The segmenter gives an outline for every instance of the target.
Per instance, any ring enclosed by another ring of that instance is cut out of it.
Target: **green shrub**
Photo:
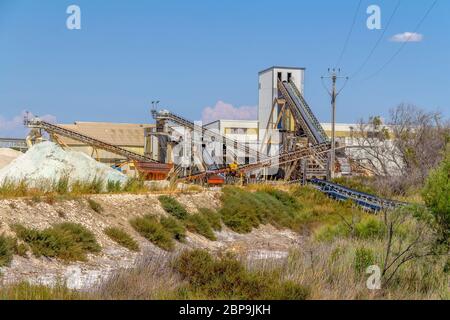
[[[5,178],[0,186],[0,196],[3,197],[22,197],[27,195],[29,190],[28,191],[28,186],[24,179],[19,182],[15,182]]]
[[[223,188],[222,199],[222,206],[219,212],[225,225],[234,231],[240,233],[247,233],[261,224],[271,224],[277,227],[289,228],[296,229],[301,219],[300,210],[302,206],[298,202],[294,197],[283,191],[271,188],[267,188],[254,192],[250,192],[240,188],[227,186]]]
[[[167,196],[159,196],[158,199],[160,201],[161,205],[166,212],[183,221],[186,217],[187,219],[188,214],[187,210],[175,199],[171,197]]]
[[[102,178],[95,177],[93,180],[89,181],[76,181],[72,183],[71,189],[71,193],[76,194],[97,194],[101,193],[104,189],[105,182]]]
[[[169,232],[171,233],[174,239],[180,241],[180,242],[184,242],[186,237],[186,232],[185,228],[182,223],[181,223],[176,219],[172,217],[161,217],[160,220],[161,225]]]
[[[340,223],[336,225],[327,225],[323,226],[316,231],[315,236],[316,240],[320,241],[329,242],[333,241],[336,238],[341,238],[348,237],[350,234],[350,228],[346,225],[342,223]]]
[[[434,217],[436,228],[440,236],[440,242],[447,246],[446,251],[450,245],[450,175],[450,142],[447,146],[445,156],[439,167],[431,171],[422,192],[422,196],[428,209]]]
[[[132,251],[139,251],[139,246],[137,242],[127,233],[122,229],[115,227],[109,227],[104,230],[104,233],[111,239],[120,245]]]
[[[156,217],[149,215],[145,215],[147,216],[135,218],[130,221],[131,226],[140,234],[147,239],[159,247],[165,250],[170,251],[174,249],[174,243],[172,234],[164,228],[162,224],[158,221]]]
[[[291,281],[282,281],[277,273],[268,274],[251,272],[245,269],[243,265],[232,256],[226,255],[220,259],[213,258],[210,254],[203,250],[184,251],[177,259],[173,265],[174,269],[188,282],[187,286],[182,288],[178,293],[186,299],[190,299],[194,297],[208,297],[208,299],[241,299],[245,300],[254,299],[306,299],[309,295],[308,289]]]
[[[53,191],[61,195],[66,194],[69,192],[69,176],[67,175],[65,175],[61,177],[54,183],[53,190]]]
[[[119,193],[122,189],[120,181],[118,181],[108,180],[106,187],[108,193]]]
[[[213,230],[217,231],[221,231],[222,229],[222,224],[221,217],[219,213],[211,209],[205,208],[199,208],[198,211],[208,222]]]
[[[123,191],[131,193],[135,193],[144,192],[148,190],[145,184],[144,180],[135,178],[129,178],[123,187]]]
[[[386,228],[383,222],[378,219],[374,217],[370,217],[365,219],[364,219],[355,225],[355,232],[357,237],[361,239],[371,239],[382,238],[385,234]]]
[[[334,225],[325,225],[320,228],[315,232],[315,236],[316,240],[328,242],[332,241],[336,238],[344,238],[352,236],[359,239],[382,239],[386,232],[386,227],[382,221],[375,217],[365,217],[357,223],[352,227],[347,224],[343,222],[338,223]]]
[[[11,263],[13,256],[16,252],[17,245],[17,241],[15,238],[6,236],[2,234],[0,236],[0,267],[7,266]]]
[[[101,204],[90,198],[88,198],[87,201],[90,208],[94,211],[98,213],[102,213],[103,211],[103,207],[100,205]]]
[[[375,258],[372,250],[367,248],[361,247],[356,249],[355,254],[354,265],[355,271],[359,274],[365,273],[366,268],[370,266],[375,264]]]
[[[216,237],[211,227],[206,218],[202,215],[197,213],[197,214],[190,215],[186,218],[185,223],[186,228],[190,231],[201,235],[207,238],[207,239],[215,241]]]
[[[58,258],[69,261],[86,261],[86,253],[97,253],[101,249],[92,232],[91,232],[81,225],[73,223],[62,223],[41,231],[33,229],[29,229],[21,225],[14,225],[13,228],[19,238],[29,245],[34,255],[38,257],[42,256]]]

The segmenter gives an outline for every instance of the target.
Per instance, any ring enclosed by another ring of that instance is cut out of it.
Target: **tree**
[[[384,221],[386,225],[386,248],[384,258],[384,263],[382,273],[385,285],[388,285],[400,268],[406,263],[410,261],[428,257],[438,259],[443,256],[448,258],[450,243],[450,144],[449,144],[443,161],[437,168],[430,173],[422,192],[423,198],[427,206],[412,206],[389,212],[384,212]],[[401,231],[408,223],[409,235],[400,235]],[[415,219],[411,225],[411,217]]]
[[[422,196],[431,213],[434,217],[439,228],[441,237],[440,241],[448,244],[450,236],[450,143],[446,150],[446,155],[441,165],[430,173],[422,193]]]
[[[436,112],[426,112],[412,105],[401,104],[390,112],[390,118],[387,125],[383,124],[380,117],[372,117],[366,122],[361,119],[354,133],[354,138],[358,147],[351,155],[376,177],[378,182],[383,184],[380,189],[390,190],[396,193],[404,193],[411,187],[422,187],[429,171],[437,166],[442,158],[442,152],[450,135],[449,123],[443,123],[441,114]]]

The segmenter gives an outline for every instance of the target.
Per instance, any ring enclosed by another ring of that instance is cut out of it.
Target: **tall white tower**
[[[259,140],[261,141],[268,124],[274,101],[278,96],[278,90],[277,86],[278,78],[282,81],[292,81],[300,91],[303,96],[304,92],[304,76],[305,68],[285,67],[274,66],[259,72],[259,89],[258,112],[259,134]],[[271,122],[276,122],[278,115],[278,108],[275,108],[272,117]]]

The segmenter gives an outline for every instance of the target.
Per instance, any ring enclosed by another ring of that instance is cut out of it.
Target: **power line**
[[[347,48],[351,35],[353,32],[354,27],[356,23],[357,15],[361,6],[362,2],[362,0],[359,0],[357,7],[354,14],[353,19],[351,26],[351,27],[348,33],[345,41],[344,46],[339,57],[335,66],[336,68],[340,64]]]
[[[403,49],[409,42],[414,34],[419,30],[421,26],[424,22],[435,6],[437,4],[438,0],[434,0],[434,1],[428,9],[425,14],[419,22],[415,29],[414,30],[409,36],[402,44],[399,48],[387,62],[379,69],[374,73],[370,76],[362,80],[365,81],[369,80],[376,76],[386,68],[400,53]]]
[[[398,0],[396,6],[380,36],[373,47],[369,54],[364,61],[357,70],[352,74],[350,78],[353,78],[361,72],[367,64],[370,59],[381,42],[393,19],[401,4],[402,0]]]
[[[336,107],[336,99],[345,86],[348,80],[348,77],[339,76],[341,69],[328,69],[329,76],[327,77],[321,76],[322,82],[324,87],[331,97],[332,113],[332,123],[331,146],[331,150],[330,157],[329,170],[328,174],[330,178],[334,178],[335,154],[335,129]],[[338,79],[345,78],[346,80],[345,84],[341,89],[337,90],[336,84]],[[332,89],[330,90],[325,86],[324,81],[325,78],[328,78],[332,80]]]

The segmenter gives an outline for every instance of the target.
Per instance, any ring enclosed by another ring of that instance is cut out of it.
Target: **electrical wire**
[[[411,35],[405,40],[399,48],[387,62],[379,69],[374,73],[370,76],[362,80],[365,81],[369,80],[376,76],[386,68],[401,52],[406,45],[407,44],[408,44],[412,37],[420,28],[437,3],[438,1],[439,0],[434,0],[430,7],[428,9],[425,14],[419,22],[418,24]]]
[[[338,65],[340,64],[347,49],[351,35],[353,32],[354,27],[356,23],[357,15],[361,6],[362,2],[362,0],[359,0],[357,7],[354,14],[353,19],[351,26],[351,27],[348,33],[345,41],[344,46],[339,57],[335,66],[337,68]]]
[[[398,0],[396,6],[380,36],[373,47],[372,48],[369,54],[364,61],[356,71],[352,74],[350,78],[354,79],[365,67],[381,42],[393,19],[401,4],[402,0]]]

